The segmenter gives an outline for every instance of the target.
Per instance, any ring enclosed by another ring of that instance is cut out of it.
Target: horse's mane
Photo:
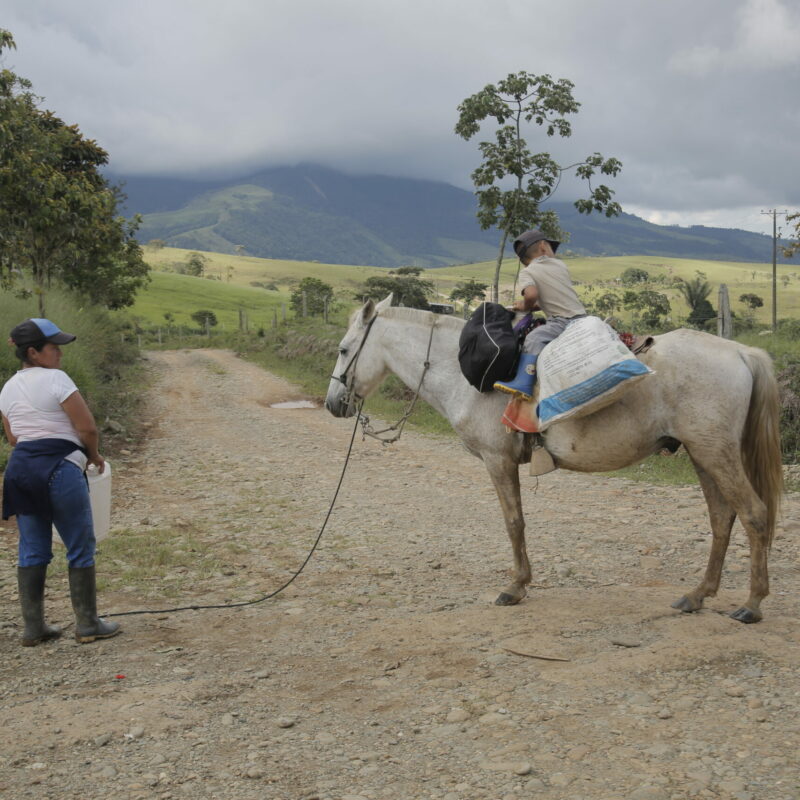
[[[465,323],[463,319],[448,315],[441,315],[431,312],[413,308],[394,306],[381,311],[381,315],[387,318],[401,320],[424,325],[428,328],[432,323],[432,317],[437,317],[437,327],[441,329],[450,329],[460,333]]]

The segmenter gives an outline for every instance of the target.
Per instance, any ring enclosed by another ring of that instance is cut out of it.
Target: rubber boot
[[[62,632],[60,628],[46,625],[44,617],[44,595],[47,564],[25,567],[18,567],[17,571],[19,596],[24,624],[24,630],[21,642],[23,646],[29,647],[34,646],[46,640],[60,637]]]
[[[500,391],[508,393],[526,400],[532,400],[533,390],[536,379],[536,362],[539,356],[525,353],[520,354],[516,377],[510,382],[495,382],[493,388]]]
[[[76,619],[75,639],[78,643],[89,643],[98,639],[109,638],[117,634],[121,628],[117,622],[106,622],[98,617],[96,607],[96,585],[95,566],[86,567],[69,567],[69,575],[70,595]]]

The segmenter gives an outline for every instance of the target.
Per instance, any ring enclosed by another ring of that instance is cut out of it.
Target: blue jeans
[[[587,316],[584,314],[572,318],[556,317],[551,317],[547,319],[546,323],[535,328],[527,335],[523,345],[523,352],[529,354],[538,356],[544,350],[545,346],[558,337],[572,321]]]
[[[81,469],[71,462],[62,461],[52,474],[49,483],[49,497],[52,508],[52,519],[43,516],[24,514],[17,514],[17,525],[19,533],[19,544],[18,548],[19,566],[26,567],[49,564],[53,557],[52,548],[52,526],[55,526],[66,548],[67,561],[71,567],[87,567],[93,565],[96,546],[87,481]]]

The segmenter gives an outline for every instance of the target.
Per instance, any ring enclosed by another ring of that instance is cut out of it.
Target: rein
[[[360,412],[363,405],[363,399],[354,392],[353,388],[347,386],[347,373],[352,365],[354,374],[356,364],[372,326],[378,315],[376,314],[369,322],[365,333],[357,352],[349,362],[340,376],[332,376],[344,384],[348,392],[348,403],[354,399],[362,400],[362,404],[357,411],[358,421],[362,427],[362,441],[368,436],[381,442],[385,445],[393,443],[399,440],[402,434],[405,424],[412,414],[418,400],[425,376],[430,366],[430,355],[433,336],[437,323],[435,318],[431,326],[428,344],[422,373],[413,397],[408,407],[398,421],[388,427],[377,430],[370,425],[370,417]],[[383,435],[395,431],[395,435],[387,437]]]

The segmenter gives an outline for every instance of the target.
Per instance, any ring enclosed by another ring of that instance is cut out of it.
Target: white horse
[[[554,424],[543,435],[545,446],[559,468],[588,472],[611,471],[630,465],[666,447],[684,445],[698,474],[709,512],[713,536],[706,573],[697,587],[671,605],[685,612],[699,611],[705,598],[716,594],[733,523],[737,514],[750,538],[750,597],[731,617],[748,624],[762,619],[760,603],[768,593],[767,559],[782,490],[778,391],[769,356],[763,351],[692,330],[681,329],[655,337],[655,344],[640,359],[656,372],[633,387],[614,404],[591,415]],[[513,579],[496,600],[497,605],[517,604],[532,578],[525,542],[518,466],[531,460],[531,435],[507,433],[500,420],[509,396],[497,392],[479,393],[463,378],[456,355],[463,321],[413,309],[391,307],[391,296],[376,305],[370,300],[354,314],[343,341],[324,405],[336,417],[353,416],[361,399],[369,396],[391,372],[415,390],[423,374],[420,396],[446,417],[471,453],[484,461],[496,489],[513,549]]]

